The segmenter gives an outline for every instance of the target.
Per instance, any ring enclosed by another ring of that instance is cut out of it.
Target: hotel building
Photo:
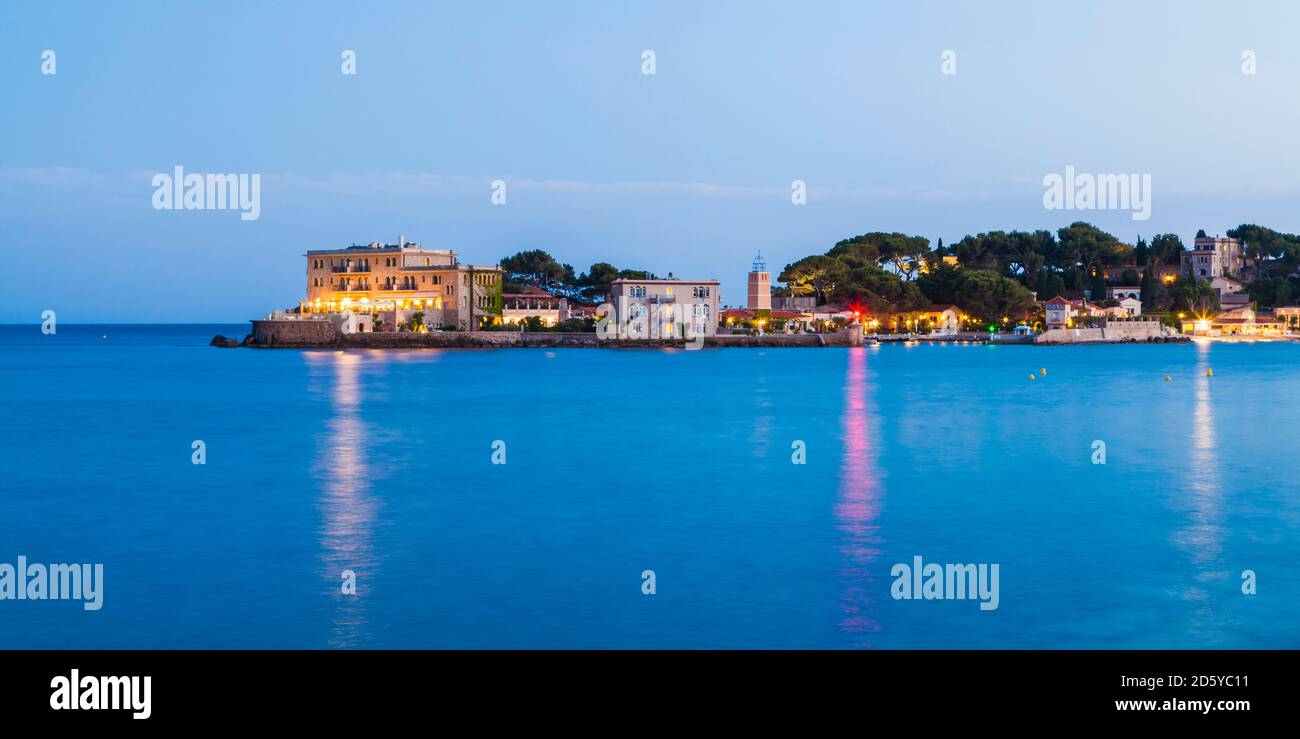
[[[615,308],[618,338],[683,339],[698,336],[716,336],[719,317],[720,282],[716,280],[699,281],[671,279],[639,280],[619,279],[612,282],[609,301]]]
[[[302,315],[350,312],[378,314],[391,313],[393,323],[404,322],[417,312],[424,312],[424,323],[433,328],[452,326],[460,330],[476,330],[485,322],[499,322],[502,310],[503,273],[499,266],[476,266],[458,262],[456,252],[445,249],[426,249],[414,242],[407,243],[403,236],[397,244],[374,243],[331,250],[307,251],[307,299],[299,304]]]

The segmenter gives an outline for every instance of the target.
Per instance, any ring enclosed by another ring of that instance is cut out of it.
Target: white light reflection
[[[376,505],[371,493],[370,473],[366,464],[367,428],[360,415],[363,388],[361,377],[364,359],[357,353],[330,354],[307,351],[304,356],[311,365],[332,374],[326,381],[331,397],[332,414],[321,437],[315,475],[323,482],[320,506],[323,518],[321,541],[324,564],[323,575],[335,605],[332,616],[331,646],[339,647],[360,646],[368,641],[364,602],[375,567],[372,539]],[[346,569],[356,573],[356,595],[342,593],[342,574]]]

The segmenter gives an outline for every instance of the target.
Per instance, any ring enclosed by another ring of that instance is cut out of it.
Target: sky
[[[4,2],[0,8],[0,256],[9,271],[0,295],[0,322],[36,324],[49,308],[64,322],[239,322],[296,304],[305,294],[305,251],[399,238],[457,251],[464,262],[490,264],[523,249],[543,248],[581,272],[594,262],[722,281],[723,303],[744,303],[746,271],[760,250],[772,271],[857,233],[894,230],[952,243],[964,235],[998,229],[1057,229],[1081,219],[1129,240],[1171,231],[1189,242],[1199,228],[1217,234],[1244,222],[1300,233],[1300,3],[1278,2],[698,2],[167,2]],[[1151,218],[1135,222],[1128,210],[1050,211],[1043,205],[1044,177],[1070,167],[1085,172],[1150,174]],[[155,210],[153,176],[178,166],[187,172],[259,174],[260,217],[243,221],[234,210]],[[492,204],[493,180],[506,182],[506,203]],[[793,181],[807,183],[806,203],[792,203]],[[343,51],[355,51],[356,74],[342,73]],[[45,50],[55,52],[55,75],[41,73]],[[646,50],[654,52],[654,75],[642,73]]]

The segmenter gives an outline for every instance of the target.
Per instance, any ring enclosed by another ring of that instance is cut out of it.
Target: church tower
[[[766,264],[760,253],[755,259],[748,277],[748,297],[747,308],[751,310],[771,310],[771,293],[770,274],[767,270]]]

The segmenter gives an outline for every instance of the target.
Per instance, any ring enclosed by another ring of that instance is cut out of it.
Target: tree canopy
[[[537,287],[582,303],[598,304],[607,300],[614,280],[621,279],[650,279],[651,274],[643,270],[621,269],[607,262],[594,263],[585,273],[577,274],[572,266],[561,263],[544,250],[536,249],[519,252],[500,261],[508,284]]]

